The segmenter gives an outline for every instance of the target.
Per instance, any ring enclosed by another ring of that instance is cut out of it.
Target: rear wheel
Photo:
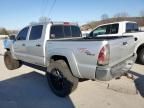
[[[73,91],[77,88],[78,82],[78,78],[74,77],[71,72],[67,64],[62,60],[58,60],[53,62],[52,62],[48,68],[49,73],[47,73],[48,82],[50,87],[54,93],[58,96],[63,97],[67,96]]]
[[[142,49],[141,50],[138,55],[138,61],[139,63],[144,65],[144,48]]]
[[[22,65],[21,61],[20,61],[13,59],[11,54],[10,51],[6,51],[4,55],[4,59],[5,67],[6,65],[7,69],[12,70],[16,69],[22,66]]]

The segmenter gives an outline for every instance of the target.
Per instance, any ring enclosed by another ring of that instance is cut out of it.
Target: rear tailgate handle
[[[22,44],[22,46],[25,46],[25,44]]]
[[[123,45],[127,45],[129,43],[127,42],[123,42]]]

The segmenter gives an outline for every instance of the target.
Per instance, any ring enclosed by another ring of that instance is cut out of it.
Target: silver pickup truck
[[[7,51],[4,56],[4,59],[6,67],[11,70],[19,68],[23,63],[23,61],[45,68],[47,68],[46,76],[47,76],[50,87],[55,94],[59,96],[64,97],[68,95],[75,90],[77,86],[80,79],[89,79],[94,80],[96,79],[104,81],[110,80],[113,78],[119,77],[125,73],[130,70],[136,58],[136,54],[134,54],[135,41],[133,36],[117,36],[101,37],[97,37],[89,36],[91,37],[82,38],[80,29],[77,24],[73,23],[63,22],[41,22],[32,24],[24,28],[20,31],[16,37],[15,41],[12,43],[10,48],[7,48]]]

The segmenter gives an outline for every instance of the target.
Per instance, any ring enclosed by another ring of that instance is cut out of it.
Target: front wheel
[[[142,49],[141,50],[138,55],[138,61],[139,63],[144,65],[144,48]]]
[[[5,67],[6,65],[7,69],[12,70],[16,69],[22,66],[22,65],[21,61],[20,61],[13,59],[11,54],[10,51],[6,51],[4,55],[4,59]]]
[[[77,88],[78,82],[78,78],[74,77],[71,72],[70,69],[66,63],[62,60],[59,60],[52,62],[48,68],[48,72],[49,71],[47,74],[48,82],[51,89],[57,96],[63,97],[67,96],[73,91]]]

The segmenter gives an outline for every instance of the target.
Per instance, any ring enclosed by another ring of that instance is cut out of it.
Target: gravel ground
[[[65,98],[60,98],[54,95],[51,91],[47,83],[47,79],[45,77],[45,73],[41,71],[25,66],[23,66],[19,69],[12,71],[7,70],[3,62],[3,56],[0,56],[0,108],[76,108],[123,108],[144,108],[144,66],[136,64],[135,64],[132,69],[130,73],[134,75],[134,80],[129,79],[126,77],[122,77],[121,79],[117,80],[113,80],[108,82],[94,81],[88,81],[80,82],[78,87],[75,92],[72,93],[69,97]]]

